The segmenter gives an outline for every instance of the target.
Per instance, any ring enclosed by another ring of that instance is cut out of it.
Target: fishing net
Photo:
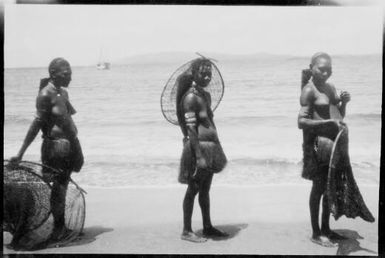
[[[354,178],[348,152],[348,132],[343,128],[338,134],[334,143],[330,159],[327,183],[327,189],[326,193],[328,198],[328,204],[331,211],[336,220],[343,215],[349,218],[354,218],[358,216],[364,220],[370,222],[374,222],[375,219],[367,207],[360,192],[357,184]]]
[[[46,247],[54,227],[54,223],[51,206],[52,177],[61,171],[36,163],[23,161],[16,165],[4,160],[4,180],[3,203],[3,230],[8,231],[13,235],[13,239],[19,248],[30,250]],[[85,218],[85,205],[84,192],[74,181],[70,180],[66,193],[65,210],[65,225],[70,231],[65,235],[65,239],[57,240],[61,243],[68,243],[75,239],[83,230]],[[44,177],[42,172],[44,167]],[[46,176],[47,171],[50,176]]]
[[[161,109],[163,114],[167,121],[173,124],[178,125],[176,95],[177,97],[178,82],[178,78],[183,75],[192,75],[191,66],[195,61],[203,58],[197,58],[186,63],[177,69],[171,76],[164,87],[161,97]],[[214,111],[219,104],[223,96],[224,92],[224,84],[223,79],[218,68],[209,58],[205,60],[209,60],[212,66],[212,75],[210,83],[206,87],[202,88],[211,95],[211,109]]]

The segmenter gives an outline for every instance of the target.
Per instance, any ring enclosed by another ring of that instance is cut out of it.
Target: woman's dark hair
[[[194,60],[192,64],[191,65],[191,72],[193,76],[195,75],[201,66],[207,64],[211,64],[211,61],[208,59],[203,58],[199,58],[195,60]]]
[[[178,77],[176,81],[177,81],[178,84],[176,92],[176,111],[179,124],[181,127],[182,132],[186,137],[187,135],[187,128],[185,128],[184,124],[184,114],[182,114],[181,107],[182,103],[181,102],[183,97],[190,88],[191,88],[194,76],[197,72],[199,69],[199,67],[207,63],[211,64],[210,60],[203,58],[198,58],[194,60],[193,60],[191,64],[189,69],[188,69]]]
[[[302,88],[308,83],[312,76],[312,72],[310,68],[308,68],[303,70],[302,71],[301,84],[301,88]],[[319,58],[325,58],[329,60],[331,63],[331,56],[324,52],[318,52],[314,54],[311,59],[310,66],[311,67],[314,65]]]
[[[301,84],[301,88],[302,88],[308,83],[312,76],[312,72],[311,69],[307,68],[309,69],[303,69],[302,72]]]
[[[51,77],[41,79],[39,87],[39,91],[43,89],[46,85],[47,86],[50,80],[54,74],[58,71],[60,67],[65,66],[70,66],[69,62],[63,58],[59,57],[52,60],[49,65],[48,68],[49,76]]]
[[[48,78],[43,78],[40,80],[39,91],[41,90],[46,86],[47,86],[50,80],[49,76]]]
[[[70,67],[70,65],[68,61],[61,57],[60,57],[53,59],[50,63],[48,69],[50,77],[52,77],[61,67],[66,66]]]

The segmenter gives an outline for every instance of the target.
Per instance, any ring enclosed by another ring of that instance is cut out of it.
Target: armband
[[[196,116],[194,112],[186,112],[184,116],[185,117],[185,121],[187,126],[195,126],[196,124]]]

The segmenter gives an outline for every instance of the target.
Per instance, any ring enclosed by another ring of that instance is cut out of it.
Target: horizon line
[[[225,55],[231,56],[235,57],[264,55],[278,56],[287,57],[293,57],[302,58],[309,57],[309,55],[295,54],[279,54],[264,52],[260,52],[249,54],[231,54],[223,53],[217,52],[219,53],[212,52],[212,54]],[[161,52],[155,52],[140,54],[126,56],[115,60],[115,66],[123,66],[127,64],[121,62],[125,59],[131,58],[135,58],[141,56],[149,56],[159,54],[166,54],[170,53],[181,54],[186,54],[190,52],[185,51],[172,52],[165,51]],[[331,55],[335,57],[348,56],[353,56],[357,57],[362,56],[369,56],[382,55],[384,54],[379,52],[377,53],[371,53],[353,54],[349,54],[343,53],[335,54]],[[43,66],[42,65],[32,66],[7,66],[4,61],[4,69],[15,69],[38,68],[44,68],[48,67],[48,64]],[[70,66],[74,67],[89,67],[96,66],[96,64],[76,64]],[[114,64],[114,61],[108,61],[113,64]]]

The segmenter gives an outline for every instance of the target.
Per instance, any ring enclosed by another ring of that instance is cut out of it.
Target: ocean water
[[[85,163],[81,173],[73,173],[73,179],[83,186],[112,187],[122,187],[136,185],[176,185],[180,157],[182,149],[182,135],[179,128],[169,123],[164,119],[160,109],[160,94],[169,77],[181,63],[165,63],[113,66],[111,70],[101,71],[93,67],[73,67],[73,79],[69,87],[70,101],[78,112],[73,118],[79,130],[79,136],[85,156]],[[301,183],[306,181],[301,178],[302,142],[302,131],[297,128],[297,119],[299,104],[301,70],[308,66],[308,58],[274,56],[244,60],[236,59],[219,60],[218,65],[226,85],[224,98],[214,114],[219,136],[229,162],[225,170],[214,178],[215,184],[247,185]],[[333,75],[329,80],[336,85],[337,91],[348,90],[353,98],[348,104],[345,122],[349,125],[350,139],[350,153],[354,174],[359,184],[379,184],[380,160],[382,75],[380,56],[341,56],[333,58]],[[36,96],[40,79],[47,76],[47,68],[4,69],[5,114],[4,119],[4,157],[8,158],[16,154],[34,117]],[[25,160],[40,161],[40,133],[24,155]]]

